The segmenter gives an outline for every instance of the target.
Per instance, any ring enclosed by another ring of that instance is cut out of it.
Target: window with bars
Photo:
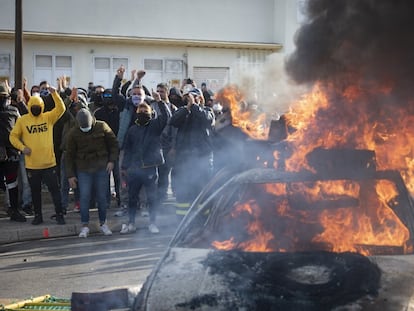
[[[181,73],[184,71],[183,62],[182,60],[176,59],[144,59],[144,69],[150,71],[155,71],[169,73]]]
[[[0,53],[0,83],[6,81],[6,80],[10,82],[12,74],[11,69],[11,65],[10,54],[8,53]]]
[[[112,82],[117,71],[117,70],[121,65],[125,67],[125,76],[126,78],[129,72],[128,65],[130,59],[123,57],[105,57],[101,56],[99,57],[94,57],[94,81],[95,85],[101,85],[107,88],[112,87]]]
[[[73,65],[72,62],[72,56],[64,55],[56,55],[40,54],[36,54],[34,62],[35,66],[34,73],[34,84],[37,84],[41,81],[48,81],[52,85],[56,86],[55,82],[59,77],[66,76],[67,83],[69,87],[71,82],[72,70]]]
[[[170,86],[175,86],[179,87],[184,76],[186,69],[184,63],[182,59],[160,58],[144,58],[143,63],[146,74],[141,82],[147,87],[153,88],[155,89],[157,84],[161,82],[167,83]]]
[[[145,70],[154,71],[158,71],[162,72],[163,70],[163,60],[161,59],[144,59],[144,68]]]

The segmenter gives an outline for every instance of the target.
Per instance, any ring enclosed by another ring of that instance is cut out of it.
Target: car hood
[[[364,257],[358,254],[346,253],[313,252],[292,254],[280,253],[254,253],[184,248],[171,248],[150,275],[137,298],[139,306],[136,310],[254,310],[333,310],[342,308],[356,310],[414,310],[414,255]]]

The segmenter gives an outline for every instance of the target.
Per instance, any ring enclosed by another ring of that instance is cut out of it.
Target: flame
[[[220,242],[218,241],[214,241],[211,245],[217,249],[222,250],[229,250],[235,248],[236,244],[235,242],[234,244],[234,237],[233,237],[228,240]]]
[[[410,114],[406,111],[392,108],[392,102],[382,105],[383,111],[375,111],[375,117],[370,114],[370,110],[379,110],[373,108],[372,98],[378,99],[377,93],[387,95],[391,91],[385,86],[380,90],[368,90],[364,92],[355,86],[346,87],[340,95],[331,85],[323,86],[317,83],[313,90],[296,103],[294,107],[286,116],[289,122],[296,130],[287,139],[293,148],[292,155],[286,162],[286,171],[297,171],[310,168],[304,156],[316,148],[347,148],[375,150],[378,169],[395,169],[400,171],[410,193],[414,194],[414,154],[412,146],[414,146],[414,114]],[[335,100],[342,102],[334,106],[329,102]],[[335,94],[335,98],[330,98],[329,94]],[[413,105],[411,101],[407,106]]]
[[[221,102],[224,108],[229,109],[231,113],[232,125],[239,128],[252,138],[259,140],[264,140],[268,139],[269,127],[266,114],[258,109],[259,107],[254,103],[246,101],[245,96],[237,86],[233,85],[230,85],[223,88],[217,95],[217,100]]]
[[[410,233],[406,226],[396,213],[398,206],[392,208],[398,192],[394,185],[384,180],[378,180],[375,185],[367,183],[359,185],[350,180],[290,184],[289,188],[282,184],[269,184],[263,186],[265,193],[272,195],[274,202],[271,214],[263,215],[263,206],[252,198],[248,202],[235,205],[232,217],[245,217],[245,230],[249,237],[240,240],[236,236],[224,241],[214,241],[212,245],[219,249],[242,249],[248,251],[298,251],[305,244],[323,245],[324,249],[340,252],[347,251],[356,251],[366,255],[372,254],[369,246],[378,246],[402,248],[405,253],[414,251],[409,243]],[[393,83],[376,88],[368,85],[359,85],[356,80],[354,85],[345,86],[339,89],[332,84],[317,83],[311,91],[293,104],[291,109],[285,116],[288,123],[294,129],[286,139],[291,149],[287,158],[283,159],[283,155],[275,150],[273,167],[279,170],[280,162],[284,160],[284,169],[289,172],[316,171],[308,162],[306,156],[317,148],[334,148],[363,149],[375,151],[377,170],[399,170],[410,193],[414,194],[414,110],[414,101],[406,102],[406,110],[402,109],[402,105],[393,105],[396,99],[393,95]],[[268,129],[265,115],[255,110],[246,109],[244,95],[235,87],[227,87],[220,93],[221,101],[231,109],[232,124],[240,128],[252,138],[259,139],[268,139]],[[301,193],[295,199],[300,208],[293,209],[289,198],[290,192]],[[278,219],[279,228],[273,228],[266,223],[266,219]],[[306,232],[309,236],[305,238],[299,226],[313,229]],[[322,203],[317,199],[324,198],[324,208],[314,208]],[[329,208],[330,201],[337,205]],[[361,204],[368,208],[360,209]]]
[[[358,251],[358,245],[394,246],[404,246],[409,237],[408,229],[404,225],[394,211],[387,206],[388,202],[394,198],[398,193],[395,188],[395,185],[385,180],[381,180],[375,186],[375,191],[380,199],[380,202],[370,202],[368,210],[359,209],[355,211],[350,209],[342,209],[335,211],[324,210],[320,217],[320,222],[325,230],[324,232],[314,238],[314,241],[329,243],[333,246],[333,251],[339,252],[348,251]],[[366,255],[371,253],[367,250],[359,250],[359,252]],[[370,191],[366,188],[365,191]]]
[[[257,204],[252,200],[245,204],[236,205],[232,213],[232,218],[237,218],[241,217],[241,214],[247,214],[250,221],[246,224],[246,228],[248,233],[251,238],[237,244],[234,237],[232,237],[228,240],[220,242],[215,240],[212,244],[215,248],[222,250],[228,250],[236,248],[241,249],[248,251],[269,252],[273,250],[268,246],[269,241],[274,238],[271,232],[264,230],[259,219],[261,215],[261,210]]]
[[[286,170],[295,172],[305,169],[312,170],[306,160],[306,155],[316,148],[349,148],[374,150],[378,169],[385,169],[399,170],[410,193],[414,195],[414,157],[413,152],[414,134],[414,115],[408,110],[393,108],[392,85],[382,85],[380,89],[358,87],[356,83],[345,88],[342,92],[329,85],[316,84],[311,93],[304,96],[287,116],[290,122],[297,130],[287,138],[293,149],[291,158],[286,159]],[[335,251],[349,250],[356,251],[355,244],[376,245],[405,245],[409,237],[408,229],[394,213],[392,209],[386,207],[386,203],[396,196],[396,189],[381,181],[376,187],[376,191],[381,198],[381,204],[375,204],[371,206],[371,210],[352,213],[348,210],[339,210],[334,212],[325,210],[320,220],[326,231],[314,240],[332,243]],[[347,246],[344,238],[349,236]],[[346,232],[353,232],[352,237]],[[378,104],[383,97],[383,103]],[[408,108],[413,103],[407,103]]]
[[[235,204],[230,215],[237,223],[236,227],[243,227],[240,234],[223,241],[213,241],[212,246],[217,249],[224,250],[238,249],[246,251],[260,252],[308,250],[315,246],[321,245],[323,249],[338,252],[352,251],[367,255],[371,254],[370,247],[384,247],[401,249],[405,252],[413,251],[407,243],[409,232],[390,206],[398,195],[395,185],[386,180],[363,182],[361,186],[356,181],[340,180],[322,182],[300,183],[277,183],[260,185],[261,190],[254,192],[264,198],[269,193],[268,200],[258,202],[254,199],[248,199],[245,203],[239,202]]]

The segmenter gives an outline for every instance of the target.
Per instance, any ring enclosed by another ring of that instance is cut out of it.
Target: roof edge
[[[27,40],[36,40],[40,39],[45,40],[79,42],[112,43],[116,42],[117,43],[132,44],[136,43],[150,45],[154,45],[196,47],[216,48],[239,49],[267,50],[273,52],[280,51],[283,47],[283,45],[278,43],[262,43],[240,42],[223,41],[201,40],[183,39],[161,38],[137,37],[126,36],[100,35],[77,34],[59,33],[29,32],[25,31],[23,34],[23,38]],[[6,30],[0,30],[0,39],[14,39],[14,31]]]

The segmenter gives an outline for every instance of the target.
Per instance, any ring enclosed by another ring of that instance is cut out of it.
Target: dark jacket
[[[119,148],[122,149],[124,148],[124,143],[127,132],[133,123],[135,119],[134,116],[136,116],[136,108],[132,103],[131,99],[127,99],[129,100],[126,100],[124,109],[121,112],[119,118],[119,127],[117,135],[117,139],[119,144]]]
[[[116,162],[118,158],[118,145],[115,134],[105,122],[101,121],[95,121],[90,131],[86,133],[82,132],[78,126],[71,129],[68,135],[66,158],[66,170],[68,178],[75,176],[78,171],[89,172],[94,172],[106,168],[108,162]]]
[[[177,128],[174,127],[168,122],[163,131],[161,135],[161,145],[164,152],[164,153],[168,153],[170,150],[174,148],[176,139],[177,132]],[[170,103],[166,103],[168,106],[172,115],[176,112],[178,108],[174,105]]]
[[[80,97],[77,103],[71,101],[71,100],[68,96],[64,101],[66,108],[66,110],[62,116],[58,121],[63,123],[62,127],[61,136],[60,152],[65,152],[67,148],[67,138],[69,133],[72,128],[78,126],[76,119],[76,114],[78,110],[82,108],[89,109],[87,101],[82,101]]]
[[[150,120],[146,125],[140,125],[136,123],[128,129],[124,143],[124,157],[120,168],[124,170],[131,169],[138,169],[156,166],[164,164],[164,158],[161,146],[160,136],[170,116],[169,109],[163,102],[159,102],[160,113],[155,118]]]
[[[112,105],[104,104],[104,105],[96,110],[95,109],[94,115],[97,120],[105,121],[110,127],[116,136],[118,134],[120,118],[120,114],[118,106],[114,104]]]
[[[119,111],[119,116],[118,129],[116,133],[119,146],[120,149],[123,149],[123,146],[126,134],[129,128],[134,124],[136,112],[136,107],[132,103],[131,98],[126,99],[126,92],[131,83],[131,81],[124,84],[121,89],[121,84],[122,80],[116,74],[113,83],[112,92],[114,104],[118,107]]]
[[[211,139],[212,131],[212,126],[215,118],[214,114],[210,109],[206,109],[198,105],[194,104],[191,108],[191,112],[187,110],[186,106],[180,107],[172,116],[170,120],[171,125],[178,128],[175,148],[178,157],[185,154],[200,155],[212,152],[213,150]]]
[[[22,115],[26,114],[28,113],[28,109],[26,104],[24,102],[20,101],[18,102],[12,102],[11,105],[12,106],[16,107],[18,110],[21,116]]]
[[[114,103],[118,108],[120,112],[124,109],[126,100],[126,96],[125,94],[121,92],[120,88],[121,88],[122,79],[119,78],[118,75],[115,75],[112,87],[112,99],[114,102]]]
[[[9,135],[17,120],[20,116],[17,108],[11,105],[7,105],[3,106],[0,106],[0,146],[6,148],[7,158],[18,160],[19,153],[18,150],[13,147],[9,140]]]

